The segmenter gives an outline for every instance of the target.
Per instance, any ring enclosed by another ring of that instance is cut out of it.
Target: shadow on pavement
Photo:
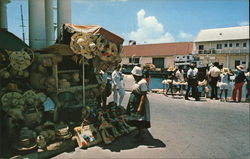
[[[122,136],[118,138],[110,144],[106,145],[105,144],[97,145],[104,149],[108,149],[113,152],[119,152],[122,150],[132,149],[142,145],[148,146],[148,148],[153,148],[166,147],[165,142],[164,144],[161,140],[153,138],[153,137],[149,131],[147,130],[146,129],[143,140],[139,142],[135,136],[137,131],[135,131],[130,134],[123,136]]]

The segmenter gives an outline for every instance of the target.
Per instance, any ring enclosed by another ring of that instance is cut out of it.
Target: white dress
[[[229,79],[229,75],[227,73],[223,73],[219,75],[221,76],[220,77],[221,81],[219,82],[218,83],[219,88],[222,90],[228,89],[229,87],[229,81],[230,83]]]

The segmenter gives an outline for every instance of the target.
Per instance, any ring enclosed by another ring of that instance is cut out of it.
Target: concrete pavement
[[[86,149],[82,149],[76,148],[75,151],[63,153],[53,158],[57,159],[66,158],[117,158],[200,158],[250,158],[249,135],[249,103],[227,103],[218,101],[214,101],[203,99],[200,101],[187,101],[183,99],[179,99],[165,96],[161,94],[150,93],[148,96],[151,105],[151,123],[152,127],[146,132],[144,141],[140,142],[136,141],[134,136],[136,132],[117,138],[114,142],[109,145],[102,144]],[[122,105],[127,105],[129,94],[127,91]],[[108,100],[112,101],[112,96]]]

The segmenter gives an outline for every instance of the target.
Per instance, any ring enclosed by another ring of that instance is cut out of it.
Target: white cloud
[[[180,31],[178,35],[179,38],[181,39],[188,40],[192,40],[193,36],[194,35],[181,31]]]
[[[128,39],[130,40],[134,40],[138,43],[157,43],[174,42],[175,40],[173,36],[168,32],[165,32],[164,30],[164,26],[160,23],[158,21],[156,17],[155,16],[151,16],[145,17],[145,12],[142,8],[137,14],[137,23],[138,27],[136,31],[133,31],[127,34]]]
[[[239,23],[240,26],[244,26],[249,25],[249,21],[243,21]]]

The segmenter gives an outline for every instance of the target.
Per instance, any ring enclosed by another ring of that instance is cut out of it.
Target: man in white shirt
[[[217,95],[217,89],[218,91],[217,83],[219,79],[221,71],[220,70],[218,67],[219,67],[219,63],[217,62],[215,62],[213,67],[210,68],[209,73],[208,73],[211,79],[210,83],[211,89],[211,95],[210,99],[216,98],[214,99],[218,100],[219,99]]]
[[[198,82],[197,78],[198,70],[199,69],[195,68],[195,64],[190,64],[190,68],[187,73],[188,85],[188,87],[186,91],[185,99],[188,100],[190,99],[188,98],[189,94],[190,88],[192,88],[192,93],[193,99],[194,97],[196,101],[199,101],[200,100],[199,97],[197,86],[198,86]]]
[[[115,69],[112,74],[113,89],[113,93],[114,101],[118,106],[121,106],[125,93],[122,83],[122,76],[120,72],[119,71],[121,67],[120,63]],[[119,102],[118,99],[118,92],[119,94]]]

